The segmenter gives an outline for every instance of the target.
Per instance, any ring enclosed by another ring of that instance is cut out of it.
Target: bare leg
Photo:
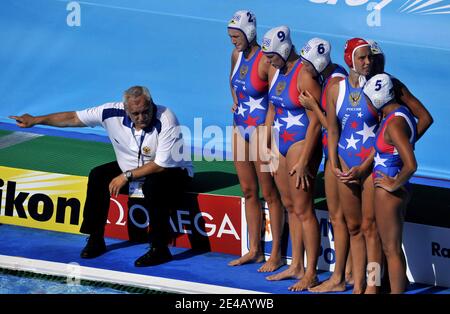
[[[337,178],[333,173],[328,160],[325,169],[325,190],[329,215],[334,233],[334,242],[336,259],[334,272],[329,279],[310,289],[311,292],[332,292],[345,291],[346,286],[344,273],[346,266],[346,259],[348,254],[349,244],[349,237],[342,210],[339,208],[339,199],[337,182]]]
[[[257,175],[252,161],[249,161],[249,145],[236,131],[233,136],[234,140],[233,150],[234,158],[234,163],[238,177],[245,200],[245,214],[248,227],[250,248],[248,253],[243,256],[228,263],[229,266],[236,266],[248,263],[260,262],[264,261],[264,255],[261,248],[262,211],[261,203],[259,199]],[[245,152],[245,159],[238,155],[244,150]]]
[[[269,212],[269,217],[272,240],[272,247],[270,257],[258,270],[258,272],[273,272],[285,264],[285,262],[281,255],[281,240],[284,222],[284,211],[279,193],[276,187],[274,180],[269,171],[267,165],[263,164],[261,160],[262,156],[264,156],[267,143],[266,136],[267,135],[265,127],[259,127],[255,133],[258,137],[253,139],[251,148],[251,152],[254,152],[252,160],[255,160],[254,164],[261,189],[263,197],[267,203]],[[258,143],[258,147],[254,147],[254,143]]]
[[[402,248],[402,237],[404,217],[403,212],[408,200],[408,194],[401,192],[394,194],[386,191],[380,188],[375,188],[375,199],[376,197],[375,209],[377,225],[381,239],[384,252],[387,260],[389,275],[391,289],[391,293],[396,294],[404,292],[407,284],[406,269],[406,264]]]
[[[372,177],[370,174],[363,182],[362,193],[362,213],[363,217],[362,228],[364,236],[366,242],[368,270],[368,283],[365,292],[367,294],[371,294],[378,293],[381,282],[382,252],[381,243],[375,220],[374,199],[374,187]]]
[[[266,277],[267,280],[275,281],[294,278],[299,279],[303,277],[305,271],[304,264],[304,250],[302,234],[302,227],[300,222],[294,212],[293,202],[289,190],[288,182],[289,178],[286,158],[280,155],[279,165],[277,173],[274,177],[277,186],[280,193],[282,202],[288,213],[288,217],[290,237],[292,245],[292,260],[289,268],[279,273]]]
[[[261,187],[263,196],[268,205],[271,231],[272,237],[272,250],[269,258],[258,270],[258,272],[273,272],[285,264],[285,262],[282,258],[281,253],[281,240],[284,222],[284,211],[279,194],[272,177],[269,172],[257,172],[258,177]],[[256,169],[260,169],[259,161],[256,165]]]
[[[316,274],[316,270],[318,259],[320,243],[320,237],[318,220],[315,214],[313,203],[314,189],[315,179],[310,179],[310,186],[305,192],[301,187],[296,188],[296,176],[289,176],[288,181],[289,191],[294,204],[294,218],[298,221],[301,226],[307,261],[307,266],[305,274],[302,279],[288,288],[291,291],[301,291],[312,287],[316,285],[318,281]],[[298,156],[302,154],[303,142],[299,142],[291,146],[287,154],[288,171],[293,167],[298,160]],[[312,174],[316,175],[321,156],[321,151],[317,151],[309,166]]]
[[[352,259],[352,271],[354,283],[353,293],[360,294],[365,291],[366,279],[366,249],[365,240],[361,229],[362,219],[360,186],[355,184],[344,184],[340,182],[338,184],[340,204],[343,211],[347,227],[350,237],[350,247]]]
[[[349,250],[346,261],[345,274],[345,278],[346,284],[353,285],[354,283],[352,271],[352,261],[351,250]]]

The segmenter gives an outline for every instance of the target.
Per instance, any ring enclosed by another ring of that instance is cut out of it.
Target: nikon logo
[[[63,224],[65,223],[66,210],[70,208],[70,225],[78,225],[80,216],[80,201],[74,197],[69,199],[59,196],[55,205],[54,202],[48,195],[41,193],[32,194],[27,192],[18,192],[16,195],[16,182],[12,181],[8,181],[6,187],[6,191],[3,189],[4,181],[0,179],[0,198],[2,207],[3,209],[3,193],[6,193],[4,208],[4,216],[8,216],[12,217],[17,216],[20,218],[27,219],[31,218],[36,221],[43,222],[49,221],[55,216],[55,222]],[[27,204],[27,210],[25,210],[25,204]]]

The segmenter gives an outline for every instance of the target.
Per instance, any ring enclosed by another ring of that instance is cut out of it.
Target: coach
[[[127,193],[130,198],[141,198],[149,211],[152,233],[150,250],[134,262],[137,267],[157,265],[171,260],[172,256],[168,248],[169,232],[169,216],[193,175],[192,161],[183,159],[183,140],[177,118],[170,109],[155,104],[147,88],[142,86],[133,86],[124,92],[123,102],[108,103],[80,111],[54,113],[42,116],[32,116],[27,114],[9,117],[15,119],[19,127],[27,128],[39,124],[60,127],[68,127],[103,126],[106,130],[115,151],[116,161],[96,167],[90,171],[87,187],[87,193],[83,216],[83,220],[80,232],[90,235],[86,245],[81,253],[81,258],[94,258],[106,252],[104,237],[104,230],[108,215],[110,196],[116,196],[120,193]]]

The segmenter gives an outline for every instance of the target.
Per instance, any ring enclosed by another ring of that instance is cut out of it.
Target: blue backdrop
[[[137,84],[148,86],[156,102],[173,108],[182,123],[193,130],[194,118],[202,118],[203,128],[217,124],[225,133],[225,126],[230,125],[232,117],[230,112],[231,100],[228,80],[232,47],[226,31],[227,21],[237,9],[249,9],[257,15],[259,40],[269,28],[283,24],[290,26],[294,43],[300,48],[310,37],[319,36],[331,41],[333,48],[332,56],[335,62],[343,64],[343,45],[348,38],[358,36],[378,40],[387,56],[387,71],[400,78],[427,107],[435,119],[435,123],[417,146],[418,175],[450,179],[450,145],[444,143],[450,138],[450,108],[446,91],[450,83],[450,1],[314,0],[240,1],[212,0],[171,0],[161,1],[139,0],[103,0],[79,1],[68,6],[70,1],[50,0],[1,0],[0,5],[0,122],[8,122],[7,115],[24,113],[39,114],[83,108],[121,99],[122,93],[127,87]],[[210,140],[200,133],[195,135],[197,146]],[[381,11],[373,11],[376,3],[388,3]],[[102,132],[89,128],[88,132]]]

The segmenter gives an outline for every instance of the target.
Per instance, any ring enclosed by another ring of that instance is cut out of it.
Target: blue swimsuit
[[[298,74],[302,66],[300,58],[291,70],[288,75],[281,74],[279,70],[276,73],[269,91],[269,100],[274,105],[275,111],[273,127],[279,151],[285,158],[291,145],[305,139],[307,129],[309,125],[309,121],[305,109],[298,100],[299,92],[297,88],[297,82]]]
[[[336,106],[336,111],[339,122],[341,132],[338,144],[338,154],[349,168],[361,165],[365,159],[369,156],[373,148],[379,119],[377,114],[372,107],[367,104],[365,95],[363,93],[362,88],[354,88],[350,85],[348,77],[339,83],[339,94]]]
[[[387,126],[394,117],[403,117],[409,126],[411,131],[411,135],[409,140],[413,147],[417,139],[417,129],[416,120],[407,108],[402,106],[390,113],[383,119],[381,123],[375,139],[375,150],[376,154],[374,160],[375,163],[373,171],[373,178],[380,177],[382,176],[377,173],[379,171],[391,177],[395,177],[402,169],[403,163],[397,150],[393,145],[386,143],[384,136],[385,131]],[[404,186],[408,187],[409,183],[408,181]]]
[[[348,76],[347,72],[342,66],[338,65],[328,78],[326,78],[322,84],[322,92],[321,97],[320,104],[322,111],[326,113],[326,95],[329,83],[332,79],[336,77],[340,77],[343,79]],[[328,136],[327,131],[328,130],[323,127],[322,128],[322,141],[323,151],[326,161],[328,158]]]
[[[234,124],[238,129],[243,138],[248,142],[252,133],[257,126],[265,123],[268,107],[268,100],[267,96],[268,86],[268,82],[261,80],[258,74],[258,66],[263,54],[259,48],[258,50],[250,60],[246,60],[242,52],[239,54],[239,58],[236,64],[232,75],[231,82],[238,101],[238,107],[234,113]]]

